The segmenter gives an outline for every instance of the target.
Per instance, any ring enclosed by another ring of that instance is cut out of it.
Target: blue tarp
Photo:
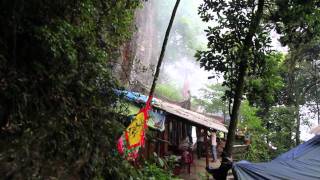
[[[233,164],[233,172],[237,179],[244,180],[248,180],[255,179],[253,180],[268,179],[279,179],[302,180],[311,180],[320,179],[320,135],[317,136],[285,153],[270,162],[264,163],[251,163],[247,161],[241,161]]]
[[[123,95],[128,101],[138,103],[146,103],[148,99],[148,96],[135,92],[128,91],[122,90],[115,90],[115,93],[120,96],[121,95]],[[155,103],[156,102],[155,98],[153,98],[151,103]]]

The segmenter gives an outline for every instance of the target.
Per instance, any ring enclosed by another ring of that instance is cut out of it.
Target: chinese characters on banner
[[[150,104],[152,97],[149,97],[145,107],[141,109],[140,109],[139,113],[135,116],[131,123],[126,129],[124,133],[119,139],[117,144],[117,148],[120,155],[124,156],[127,160],[135,160],[138,156],[138,152],[140,148],[144,146],[145,136],[145,132],[147,128],[148,112],[151,109]]]

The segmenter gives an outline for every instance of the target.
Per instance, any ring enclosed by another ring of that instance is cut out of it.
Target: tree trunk
[[[238,77],[239,77],[237,82],[236,87],[237,90],[235,94],[234,101],[233,105],[232,110],[229,128],[228,129],[227,139],[226,146],[224,150],[224,152],[227,157],[231,157],[232,152],[232,148],[234,140],[235,134],[238,118],[239,110],[243,93],[244,87],[244,81],[246,74],[247,66],[247,62],[243,61],[242,61],[240,65],[240,71]]]
[[[240,107],[245,85],[245,78],[247,74],[248,64],[249,52],[252,45],[252,39],[258,28],[263,14],[263,10],[265,1],[263,0],[258,0],[258,8],[251,22],[248,33],[243,43],[243,48],[241,52],[240,59],[238,78],[235,88],[236,92],[235,92],[231,115],[230,124],[228,130],[227,141],[222,156],[222,161],[220,167],[217,169],[211,169],[207,168],[207,171],[213,175],[215,179],[220,180],[226,180],[228,172],[232,166],[232,159],[231,159],[236,128],[237,126],[239,110]]]
[[[264,117],[267,117],[269,115],[270,107],[271,105],[267,103],[263,103],[262,109],[264,110],[259,115],[259,116],[263,121],[263,126],[266,127],[267,133],[265,136],[266,138],[267,144],[269,144],[270,140],[268,132],[269,132],[270,128],[270,124],[267,118]]]
[[[166,47],[170,32],[172,26],[176,13],[178,6],[180,2],[180,0],[177,0],[174,7],[170,20],[169,24],[166,31],[164,39],[162,46],[160,55],[158,61],[158,62],[155,73],[153,81],[149,94],[149,98],[153,98],[151,97],[153,96],[156,84],[156,82],[158,79],[160,71],[161,66],[165,52]]]
[[[239,71],[238,78],[235,89],[236,89],[232,110],[232,111],[229,128],[228,127],[228,132],[226,146],[224,150],[224,155],[227,157],[231,157],[232,153],[232,149],[235,136],[236,126],[237,126],[239,110],[241,103],[242,98],[244,89],[244,85],[245,81],[246,73],[248,67],[248,63],[249,51],[252,45],[252,39],[259,26],[259,24],[263,14],[264,0],[259,0],[258,3],[258,8],[256,12],[256,14],[250,25],[249,31],[244,41],[244,47],[242,51],[241,62],[239,67]]]
[[[320,110],[319,103],[319,99],[318,94],[319,96],[318,91],[318,70],[316,61],[315,64],[315,81],[316,79],[315,84],[315,93],[316,97],[315,100],[316,102],[317,116],[318,125],[320,125]]]
[[[299,106],[298,102],[295,103],[296,119],[296,124],[297,122],[296,127],[296,138],[295,136],[296,142],[296,146],[300,144],[300,119]]]
[[[320,125],[320,109],[318,99],[318,97],[317,97],[316,101],[317,115],[318,125]],[[318,96],[318,94],[316,95]]]

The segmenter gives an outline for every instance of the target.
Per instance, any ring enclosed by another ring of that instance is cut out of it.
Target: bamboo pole
[[[158,80],[159,75],[161,66],[165,52],[166,47],[170,33],[172,26],[176,13],[178,6],[180,2],[180,0],[177,0],[174,7],[167,29],[165,35],[161,50],[161,52],[158,61],[154,77],[153,81],[149,94],[149,99],[153,97],[154,92],[157,80]]]

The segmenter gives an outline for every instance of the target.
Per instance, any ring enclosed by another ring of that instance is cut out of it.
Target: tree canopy
[[[234,135],[236,130],[240,105],[243,99],[248,99],[251,106],[258,107],[257,115],[263,118],[262,124],[268,130],[275,132],[271,128],[270,120],[266,118],[268,113],[273,113],[272,119],[276,119],[278,110],[289,116],[288,110],[275,107],[284,103],[283,99],[287,99],[291,96],[296,96],[300,93],[292,91],[288,92],[291,77],[296,77],[288,72],[285,67],[290,56],[284,56],[271,46],[271,37],[270,33],[274,30],[281,35],[280,42],[284,45],[288,45],[290,55],[297,54],[296,62],[302,65],[303,59],[311,58],[312,59],[317,56],[317,52],[314,51],[317,46],[315,42],[319,35],[318,29],[319,23],[319,2],[315,0],[306,2],[292,0],[282,1],[277,1],[252,0],[248,1],[240,0],[225,1],[217,0],[204,0],[203,4],[199,8],[199,14],[203,21],[210,22],[209,26],[206,30],[208,42],[207,46],[207,50],[198,51],[196,55],[198,61],[200,61],[200,66],[209,71],[214,70],[214,76],[222,76],[224,79],[223,85],[227,87],[226,96],[232,104],[231,119],[226,147],[224,151],[227,156],[231,155]],[[291,122],[290,127],[296,127],[295,134],[292,129],[286,129],[285,132],[289,132],[288,139],[292,134],[300,135],[299,104],[290,103],[285,108],[291,109],[295,105],[296,112],[292,118],[297,120]],[[294,70],[298,65],[291,62],[291,66]],[[299,143],[299,136],[296,136],[296,142]],[[306,89],[309,85],[303,86],[302,84],[302,89]],[[298,85],[297,81],[291,84]],[[302,74],[297,79],[304,77]],[[270,137],[264,136],[269,141]],[[297,53],[305,51],[305,54]],[[292,88],[291,89],[297,90],[300,88]],[[308,73],[304,69],[303,73]],[[304,84],[308,84],[307,80]]]

